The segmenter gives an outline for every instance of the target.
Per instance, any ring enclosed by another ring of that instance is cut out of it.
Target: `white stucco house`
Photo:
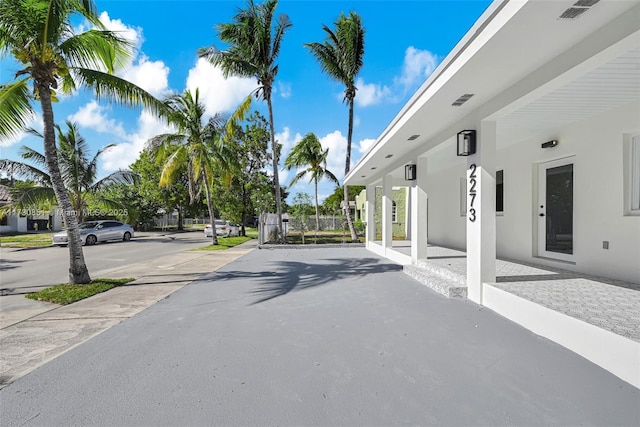
[[[496,282],[496,257],[640,284],[640,1],[636,0],[495,0],[396,116],[344,180],[347,185],[367,185],[367,249],[403,264],[414,265],[427,258],[428,244],[466,251],[466,296],[478,304],[487,304],[486,283]],[[391,238],[391,192],[397,185],[410,188],[410,250],[397,251]],[[373,220],[375,187],[383,187],[383,239],[376,240]],[[629,356],[639,355],[635,346]]]
[[[23,233],[33,231],[43,231],[47,230],[54,231],[58,231],[62,229],[63,220],[62,219],[62,214],[56,206],[49,210],[33,209],[29,208],[23,209],[12,209],[4,213],[0,218],[0,233]],[[10,188],[0,184],[0,207],[11,205],[11,195]]]

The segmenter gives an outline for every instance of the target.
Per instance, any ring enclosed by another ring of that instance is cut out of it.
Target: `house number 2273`
[[[469,187],[468,185],[469,190],[468,194],[470,199],[469,211],[468,218],[470,222],[475,222],[476,218],[476,211],[474,207],[475,197],[476,199],[477,193],[476,189],[477,181],[476,171],[477,167],[476,164],[471,164],[469,170],[470,168],[469,181]]]

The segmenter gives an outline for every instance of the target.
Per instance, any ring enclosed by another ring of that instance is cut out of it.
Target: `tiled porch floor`
[[[493,286],[553,310],[583,321],[640,343],[640,284],[635,284],[576,273],[560,269],[499,259],[496,265],[496,282]],[[429,262],[466,278],[466,252],[459,251],[436,246],[429,246],[427,254]],[[393,250],[410,255],[410,249],[405,242],[394,242]]]

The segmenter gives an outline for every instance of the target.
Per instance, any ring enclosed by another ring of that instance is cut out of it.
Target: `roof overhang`
[[[451,140],[457,131],[476,124],[481,120],[495,120],[498,124],[498,145],[507,141],[513,143],[528,130],[562,125],[640,99],[640,0],[620,1],[601,0],[576,19],[570,20],[559,17],[577,1],[518,1],[498,0],[493,3],[402,109],[345,179],[347,185],[364,185],[378,182],[386,173],[401,176],[403,165]],[[460,105],[461,97],[466,94],[474,94]]]

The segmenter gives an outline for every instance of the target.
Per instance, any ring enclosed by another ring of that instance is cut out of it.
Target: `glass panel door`
[[[539,255],[554,258],[572,261],[574,253],[574,241],[573,237],[574,219],[574,166],[572,157],[540,165],[539,176],[539,223]]]

